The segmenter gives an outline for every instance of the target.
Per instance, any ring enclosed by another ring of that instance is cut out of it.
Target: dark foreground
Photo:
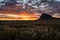
[[[0,40],[60,40],[60,21],[58,20],[44,20],[40,21],[0,21]]]

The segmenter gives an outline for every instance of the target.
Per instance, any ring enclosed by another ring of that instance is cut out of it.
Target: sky
[[[0,2],[2,1],[4,0],[0,0]],[[60,0],[56,0],[56,1],[60,1]],[[23,0],[25,1],[27,0]]]
[[[0,2],[2,1],[4,0],[0,0]]]
[[[38,19],[40,17],[40,14],[36,13],[33,14],[25,11],[21,12],[17,14],[12,14],[12,12],[8,12],[9,14],[4,14],[7,13],[7,12],[4,12],[3,14],[0,13],[0,20],[35,20]],[[55,15],[53,15],[53,17],[57,17],[58,18],[59,17],[60,18],[60,14],[57,14],[57,13]],[[4,0],[0,0],[0,2]],[[24,0],[24,3],[26,0]],[[57,0],[57,1],[60,1],[60,0]],[[11,19],[8,19],[8,18],[11,18]],[[1,17],[3,17],[2,19]],[[9,17],[7,18],[7,17]],[[0,11],[1,12],[1,11]],[[38,15],[39,15],[39,16]],[[13,18],[13,19],[12,19]]]
[[[60,1],[60,0],[56,0],[56,1]]]

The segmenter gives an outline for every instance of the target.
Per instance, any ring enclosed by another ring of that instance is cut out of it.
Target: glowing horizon
[[[7,13],[9,14],[3,13],[4,14],[0,13],[0,20],[35,20],[39,19],[39,16],[35,14],[27,13],[29,12],[21,11],[23,12],[19,12],[18,14],[13,14]]]

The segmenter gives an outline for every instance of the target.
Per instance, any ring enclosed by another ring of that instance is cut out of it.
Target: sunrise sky
[[[39,17],[39,14],[36,13],[34,14],[24,11],[22,11],[17,14],[16,12],[15,14],[12,12],[8,12],[6,15],[6,11],[4,14],[4,12],[2,13],[1,11],[0,16],[0,20],[35,20],[39,19],[40,15]],[[11,13],[11,14],[10,15],[10,13]]]
[[[33,6],[32,4],[32,7],[36,8],[34,10],[30,9],[29,10],[29,6],[28,9],[23,9],[23,10],[19,7],[21,6],[19,6],[18,10],[17,7],[13,6],[14,7],[4,7],[6,6],[2,7],[0,4],[0,9],[4,9],[2,10],[0,10],[0,20],[35,20],[39,19],[42,14],[43,13],[40,13],[36,11],[33,11],[37,9],[40,11],[42,10],[44,13],[44,9],[45,10],[49,11],[47,9],[50,9],[47,7],[46,9],[46,4],[45,7],[42,3],[39,7],[41,8],[37,8],[37,6]],[[45,12],[47,13],[51,15],[51,16],[56,18],[60,18],[60,13],[56,12],[57,13],[53,13]],[[18,12],[13,11],[11,10],[16,10]],[[4,0],[0,0],[0,2],[2,1]],[[60,1],[60,0],[56,0],[56,1]],[[23,8],[25,7],[23,4]],[[26,0],[23,1],[26,2]],[[30,4],[29,3],[29,5],[30,5]],[[49,6],[49,5],[48,4],[48,6]],[[6,12],[6,10],[7,10],[7,11]]]

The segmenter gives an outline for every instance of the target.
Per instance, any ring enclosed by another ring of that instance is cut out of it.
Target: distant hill
[[[51,15],[44,13],[40,16],[40,19],[38,20],[60,20],[60,18],[56,18],[51,16]]]

